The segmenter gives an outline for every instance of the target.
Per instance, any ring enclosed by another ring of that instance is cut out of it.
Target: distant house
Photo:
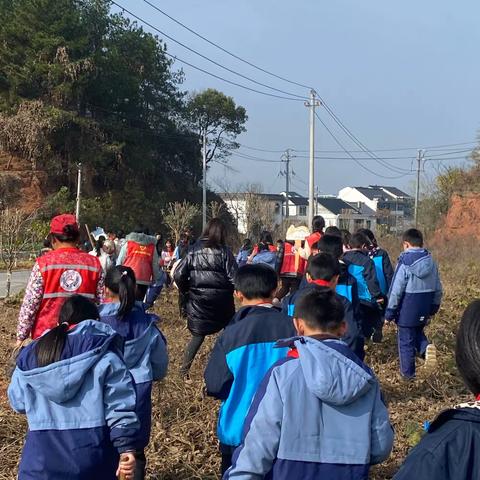
[[[225,203],[230,213],[236,222],[239,233],[244,234],[251,233],[252,230],[265,228],[272,229],[282,224],[283,216],[282,208],[285,199],[284,196],[277,194],[268,194],[257,192],[239,192],[235,193],[224,193],[220,195]]]
[[[348,187],[341,189],[337,197],[360,209],[362,208],[362,204],[375,212],[377,222],[384,230],[397,232],[403,230],[407,224],[411,222],[413,218],[414,204],[414,198],[406,193],[395,187],[373,185],[366,187]]]

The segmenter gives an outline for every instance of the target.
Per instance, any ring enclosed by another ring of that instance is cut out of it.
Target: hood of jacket
[[[156,245],[157,241],[155,237],[147,234],[141,233],[132,232],[126,236],[126,240],[128,241],[132,241],[140,244],[141,245],[152,245],[150,244]]]
[[[270,304],[264,305],[252,305],[244,306],[237,310],[235,314],[230,321],[228,325],[232,325],[237,323],[241,321],[248,316],[253,315],[263,315],[276,314],[281,313],[281,308],[274,306]]]
[[[430,275],[436,267],[433,259],[430,253],[426,249],[420,248],[411,248],[402,253],[399,260],[411,274],[419,278],[424,278]]]
[[[68,333],[66,346],[74,355],[43,367],[36,367],[36,353],[35,349],[37,342],[31,344],[21,352],[17,360],[17,368],[20,381],[27,387],[30,387],[55,403],[61,404],[73,398],[82,386],[87,372],[94,367],[107,350],[114,348],[121,351],[123,343],[121,337],[117,335],[111,327],[100,322],[91,320],[87,320],[80,323]]]
[[[364,395],[375,386],[375,379],[372,373],[353,353],[343,341],[335,339],[331,339],[320,341],[310,337],[298,337],[287,341],[290,346],[294,345],[298,353],[298,358],[307,388],[317,397],[325,403],[339,406],[348,405]],[[280,341],[276,346],[285,346],[285,341]]]

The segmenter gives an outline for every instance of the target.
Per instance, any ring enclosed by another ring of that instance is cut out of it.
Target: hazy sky
[[[289,1],[283,0],[149,0],[174,17],[239,56],[280,75],[315,88],[346,126],[371,149],[432,146],[475,141],[480,123],[479,94],[480,1],[476,0],[329,0]],[[249,116],[246,132],[237,139],[246,146],[269,150],[297,149],[307,151],[309,135],[308,110],[303,103],[270,98],[229,85],[178,63],[186,73],[185,89],[192,90],[214,87],[229,95],[246,108]],[[274,79],[232,58],[197,38],[154,10],[142,0],[116,0],[122,5],[167,33],[222,64],[268,85],[300,95],[308,95],[308,90]],[[351,160],[317,159],[316,164],[316,181],[322,193],[335,194],[343,186],[376,184],[393,185],[410,190],[415,175],[386,180],[364,170]],[[262,182],[265,191],[274,192],[284,189],[285,178],[278,176],[282,164],[249,160],[233,155],[228,164],[238,173],[216,164],[209,172],[209,180],[226,178],[233,185],[248,182]],[[268,90],[222,70],[167,40],[170,53],[223,77],[264,91]],[[291,163],[294,171],[293,189],[305,195],[308,172],[307,158],[294,158]],[[321,151],[339,149],[325,129],[317,123],[316,145],[318,157],[335,156]],[[324,109],[317,111],[341,142],[350,150],[358,149],[332,121]],[[378,174],[392,177],[401,174],[370,159],[361,163]],[[241,153],[267,160],[279,160],[280,153],[261,152],[242,147]],[[377,153],[382,157],[415,157],[415,150]],[[408,171],[413,161],[408,158],[385,160]],[[434,174],[436,161],[427,163],[427,175]],[[468,148],[467,146],[452,147],[452,151]]]

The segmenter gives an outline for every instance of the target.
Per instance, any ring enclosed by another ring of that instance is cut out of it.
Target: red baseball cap
[[[79,227],[75,215],[71,214],[63,214],[54,217],[51,221],[50,229],[50,233],[60,235],[64,235],[64,229],[67,225],[72,226],[79,232]]]

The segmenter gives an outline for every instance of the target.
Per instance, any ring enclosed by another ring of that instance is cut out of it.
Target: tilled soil
[[[475,263],[454,264],[445,259],[445,265],[442,269],[445,291],[443,307],[426,332],[437,344],[439,367],[434,373],[428,373],[419,367],[417,380],[412,383],[403,383],[399,375],[395,331],[392,327],[385,330],[385,338],[382,344],[368,346],[367,361],[378,376],[391,413],[391,419],[396,431],[394,451],[388,461],[372,469],[371,478],[377,480],[390,479],[397,470],[409,449],[418,442],[423,432],[423,423],[434,418],[442,410],[470,398],[456,371],[454,359],[455,332],[461,313],[469,301],[480,296],[479,284],[477,280],[479,271]],[[190,379],[186,381],[178,375],[183,349],[190,337],[184,321],[179,318],[175,293],[171,291],[167,295],[163,294],[155,307],[162,318],[161,327],[168,341],[170,360],[169,374],[165,380],[154,387],[154,405],[152,438],[147,454],[149,465],[149,480],[205,479],[218,479],[219,461],[215,431],[218,402],[204,396],[202,375],[214,338],[209,338],[203,346],[192,368]],[[19,305],[13,304],[0,304],[0,358],[3,374],[0,379],[0,479],[14,479],[26,428],[26,419],[10,410],[6,394],[9,378],[11,346],[13,342]]]

